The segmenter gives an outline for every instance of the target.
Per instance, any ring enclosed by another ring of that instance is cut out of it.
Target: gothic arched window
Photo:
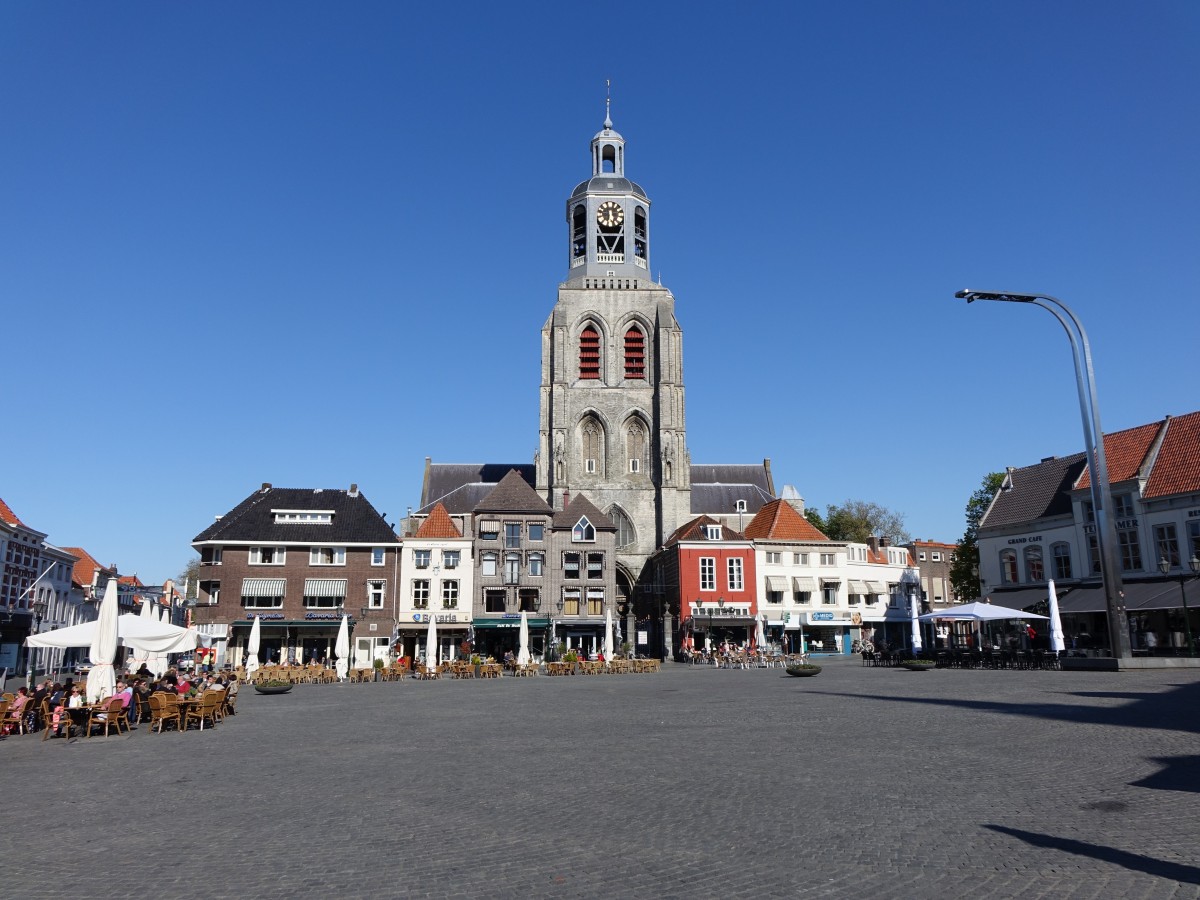
[[[604,431],[597,420],[589,417],[582,424],[580,430],[583,471],[588,474],[603,473]]]
[[[626,450],[628,462],[628,471],[636,475],[646,471],[646,447],[647,443],[645,429],[639,420],[634,419],[629,424],[626,430]]]
[[[572,260],[584,257],[586,253],[586,205],[580,204],[573,209],[572,216]]]
[[[635,259],[640,261],[644,268],[647,258],[647,219],[645,209],[639,206],[635,209],[634,220]]]
[[[645,379],[645,336],[639,327],[631,326],[625,334],[624,347],[624,378],[629,379]]]
[[[600,346],[600,335],[594,324],[588,323],[581,332],[579,342],[579,375],[580,379],[592,380],[600,378],[601,361]]]
[[[616,541],[616,548],[621,549],[634,546],[637,541],[636,529],[630,517],[619,507],[613,506],[608,513],[617,528]]]

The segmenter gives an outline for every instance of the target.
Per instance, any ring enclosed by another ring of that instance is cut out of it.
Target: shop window
[[[1010,584],[1019,582],[1019,577],[1017,565],[1017,555],[1015,551],[1010,549],[1006,549],[1000,552],[1000,558],[1001,578],[1003,583]]]
[[[1071,555],[1070,545],[1064,542],[1052,544],[1051,551],[1055,580],[1066,580],[1072,578]]]

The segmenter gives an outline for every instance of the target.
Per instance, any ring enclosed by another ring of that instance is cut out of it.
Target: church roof
[[[533,464],[467,463],[469,464],[427,462],[421,501],[420,513],[428,513],[436,502],[442,502],[450,514],[464,514],[472,512],[510,470],[517,470],[528,484],[534,485],[535,472]]]
[[[697,514],[726,515],[737,512],[738,501],[744,501],[746,513],[753,515],[774,497],[755,484],[698,484],[692,483],[690,500],[690,513]]]
[[[438,538],[445,539],[462,537],[461,533],[450,517],[442,503],[438,501],[417,530],[415,537],[420,538]]]
[[[570,502],[563,511],[556,513],[552,521],[552,529],[570,530],[582,517],[586,517],[597,530],[604,531],[617,531],[616,526],[609,517],[602,512],[589,500],[582,494],[577,494]]]
[[[502,512],[552,514],[552,509],[535,491],[518,470],[514,468],[505,475],[486,497],[476,506],[476,512]]]
[[[828,537],[813,525],[787,502],[779,498],[766,504],[754,517],[745,529],[744,533],[747,538],[758,539],[804,541],[828,541]]]
[[[600,174],[578,184],[571,194],[572,200],[589,193],[633,194],[649,202],[644,190],[639,184],[623,177],[606,174]]]

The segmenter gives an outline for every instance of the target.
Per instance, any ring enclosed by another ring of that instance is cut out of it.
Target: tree
[[[177,575],[175,579],[176,588],[182,593],[187,585],[188,594],[192,597],[197,596],[196,587],[198,583],[200,570],[200,559],[197,557],[188,561],[184,570]]]
[[[822,531],[832,540],[865,543],[872,537],[887,537],[893,545],[903,544],[910,540],[910,535],[904,527],[904,515],[872,502],[857,500],[848,500],[840,505],[827,505]]]
[[[980,486],[971,496],[966,505],[966,529],[962,538],[957,544],[954,559],[950,571],[951,586],[955,596],[964,600],[976,599],[979,592],[977,531],[983,517],[1004,480],[1005,474],[993,472],[984,477]]]
[[[826,524],[819,511],[812,507],[806,507],[804,514],[805,518],[816,528],[823,533],[826,533]]]

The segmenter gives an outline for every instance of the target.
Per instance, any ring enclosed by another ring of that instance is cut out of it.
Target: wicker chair
[[[42,700],[43,741],[59,731],[65,729],[65,737],[70,738],[72,724],[71,719],[65,708],[59,713],[55,713],[48,698]]]
[[[27,733],[27,718],[32,700],[28,700],[19,710],[13,708],[12,703],[8,703],[0,720],[0,729],[8,729],[19,734]]]
[[[117,697],[113,697],[94,705],[90,708],[87,722],[85,727],[86,733],[90,738],[94,728],[103,729],[104,736],[107,737],[111,728],[116,727],[119,736],[121,732],[120,727],[123,714],[123,707],[121,699]]]
[[[167,724],[174,723],[178,731],[183,729],[182,718],[177,696],[167,692],[155,692],[150,696],[151,719],[151,730],[157,723],[160,734]]]
[[[193,722],[198,722],[202,731],[207,720],[214,728],[217,723],[218,708],[223,701],[222,691],[204,691],[199,705],[189,708],[187,712],[185,726]]]

